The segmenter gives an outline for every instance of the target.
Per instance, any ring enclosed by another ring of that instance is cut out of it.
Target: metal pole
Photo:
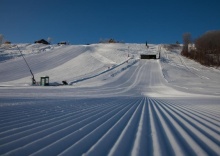
[[[25,62],[29,69],[32,76],[33,76],[32,79],[32,83],[35,84],[36,84],[36,81],[34,77],[34,74],[33,74],[31,69],[23,55],[19,47],[18,46],[17,44],[17,49],[18,49]]]

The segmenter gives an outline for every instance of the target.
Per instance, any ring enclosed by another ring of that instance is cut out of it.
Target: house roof
[[[35,43],[36,43],[49,44],[49,42],[43,39],[35,41]]]

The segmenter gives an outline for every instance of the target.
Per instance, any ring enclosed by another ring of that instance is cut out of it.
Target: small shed
[[[67,45],[68,43],[64,41],[60,42],[59,41],[58,45]]]
[[[41,77],[40,80],[40,85],[43,86],[49,86],[49,76],[43,76],[45,77]]]

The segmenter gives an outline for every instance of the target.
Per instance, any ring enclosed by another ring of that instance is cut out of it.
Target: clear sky
[[[4,35],[5,39],[15,43],[32,43],[36,40],[43,38],[46,39],[50,36],[53,40],[52,43],[56,43],[62,41],[68,41],[72,44],[77,44],[96,43],[103,39],[113,38],[119,41],[123,41],[127,43],[144,43],[148,40],[148,43],[174,43],[177,41],[182,42],[182,33],[191,32],[193,38],[195,38],[210,30],[220,30],[220,0],[0,0],[0,34]]]

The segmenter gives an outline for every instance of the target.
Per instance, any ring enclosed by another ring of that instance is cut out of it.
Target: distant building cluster
[[[43,39],[41,39],[36,41],[33,43],[38,43],[47,45],[50,44],[47,40]],[[65,41],[62,41],[56,44],[60,45],[69,45],[69,43]]]

